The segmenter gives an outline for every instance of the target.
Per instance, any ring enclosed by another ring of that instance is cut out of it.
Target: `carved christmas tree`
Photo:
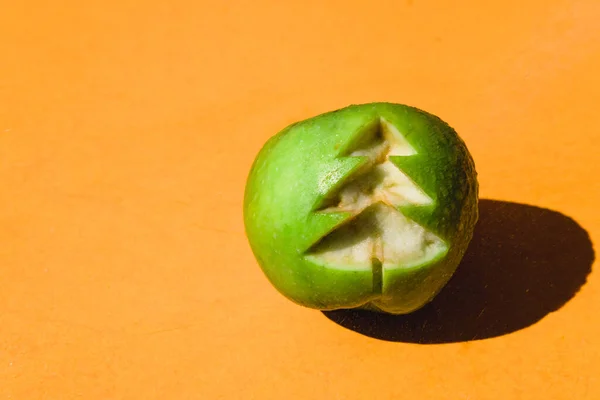
[[[374,278],[381,284],[382,275],[386,268],[397,268],[427,260],[448,249],[442,239],[402,214],[401,207],[409,205],[431,206],[434,201],[391,161],[390,156],[409,157],[417,155],[415,150],[395,127],[381,117],[373,126],[366,128],[357,142],[344,153],[349,157],[367,157],[368,161],[364,163],[360,171],[355,174],[314,211],[321,213],[332,213],[347,212],[353,214],[352,218],[314,244],[307,253],[307,257],[322,265],[357,268],[364,267],[373,269]]]
[[[464,142],[453,128],[437,116],[407,105],[380,102],[354,105],[321,114],[287,126],[269,139],[254,160],[247,181],[244,197],[244,224],[251,248],[263,272],[278,291],[297,304],[320,310],[363,309],[394,314],[408,314],[428,304],[453,276],[471,240],[478,217],[478,182],[474,162]]]

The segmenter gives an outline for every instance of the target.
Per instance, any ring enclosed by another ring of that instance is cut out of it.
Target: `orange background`
[[[429,0],[381,1],[150,1],[5,1],[0,8],[0,308],[0,398],[5,399],[454,399],[600,399],[600,284],[591,243],[600,241],[598,140],[600,136],[600,3],[596,0],[483,1]],[[315,311],[295,306],[276,293],[260,272],[247,244],[242,223],[243,188],[251,162],[265,140],[287,124],[350,104],[386,100],[413,105],[440,116],[459,131],[476,160],[481,186],[482,220],[469,254],[449,287],[428,309],[403,319]]]

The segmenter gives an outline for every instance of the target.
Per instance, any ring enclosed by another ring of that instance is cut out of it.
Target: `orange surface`
[[[482,1],[424,0],[388,1],[183,1],[5,1],[0,10],[0,178],[0,398],[5,399],[422,399],[600,399],[600,280],[592,244],[600,241],[599,183],[600,95],[600,3],[596,0]],[[473,153],[481,179],[482,219],[469,254],[451,284],[430,307],[406,318],[371,318],[350,313],[325,314],[293,305],[273,290],[257,266],[243,233],[242,192],[251,161],[267,138],[291,122],[354,103],[390,101],[413,105],[439,115],[457,129]]]

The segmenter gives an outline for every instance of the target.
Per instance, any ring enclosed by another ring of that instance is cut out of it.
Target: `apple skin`
[[[470,242],[478,216],[478,183],[474,162],[464,142],[450,126],[436,116],[410,106],[390,103],[372,103],[350,106],[292,124],[270,138],[261,149],[253,162],[246,184],[243,209],[246,234],[252,251],[261,269],[274,288],[291,301],[302,306],[320,310],[350,309],[357,308],[392,314],[406,314],[421,308],[434,298],[454,274]],[[304,257],[309,247],[352,216],[348,213],[317,213],[314,206],[341,186],[363,163],[359,157],[341,157],[338,150],[356,138],[365,125],[382,116],[401,132],[419,154],[409,157],[400,157],[393,162],[435,201],[432,206],[402,207],[402,213],[444,240],[448,247],[447,251],[429,262],[386,271],[381,291],[375,291],[372,270],[338,269],[315,263]]]

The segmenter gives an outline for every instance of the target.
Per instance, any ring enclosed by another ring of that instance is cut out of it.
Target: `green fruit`
[[[453,275],[469,244],[477,218],[478,184],[474,163],[464,143],[453,129],[437,117],[409,106],[386,103],[373,103],[351,106],[290,125],[268,140],[255,159],[246,184],[244,203],[244,220],[247,238],[258,263],[273,286],[286,297],[299,305],[322,310],[360,308],[394,314],[411,313],[431,301]]]

